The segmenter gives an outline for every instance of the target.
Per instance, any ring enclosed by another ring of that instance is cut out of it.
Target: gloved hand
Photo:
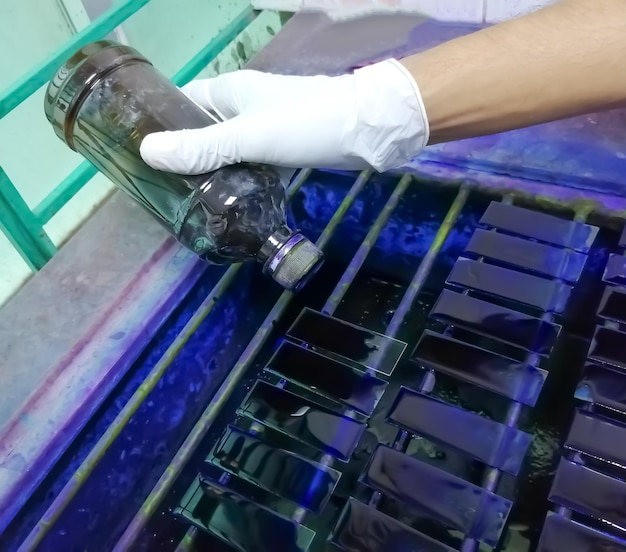
[[[357,70],[353,73],[335,77],[319,76],[306,77],[277,75],[248,70],[243,70],[221,75],[212,79],[195,81],[183,88],[183,92],[201,106],[218,114],[225,121],[206,128],[156,133],[144,137],[140,150],[144,161],[156,169],[185,174],[198,174],[211,171],[225,165],[245,161],[297,168],[329,168],[351,170],[371,168],[381,172],[401,166],[421,152],[428,142],[429,130],[426,114],[417,84],[405,67],[395,60],[387,60]]]

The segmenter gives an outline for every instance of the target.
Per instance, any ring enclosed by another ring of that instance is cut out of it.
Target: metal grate
[[[490,205],[474,233],[431,306],[429,325],[413,351],[399,337],[419,302],[435,262],[465,205],[475,192],[467,185],[461,185],[382,332],[337,317],[337,312],[363,268],[376,243],[413,181],[407,174],[399,180],[320,310],[308,308],[299,313],[274,350],[268,352],[276,327],[285,322],[294,294],[282,292],[114,548],[120,551],[132,549],[192,458],[200,454],[199,474],[177,507],[175,514],[193,524],[177,549],[191,549],[207,532],[237,549],[246,550],[241,534],[256,541],[258,550],[317,550],[329,539],[342,550],[390,550],[411,544],[427,551],[504,549],[510,512],[516,507],[515,496],[504,484],[526,476],[525,463],[532,437],[520,421],[540,400],[550,362],[563,337],[561,319],[577,290],[599,229],[584,222],[585,212],[567,220],[513,205],[512,195]],[[20,548],[28,551],[42,542],[130,420],[241,271],[240,265],[229,268],[92,450]],[[436,387],[447,378],[499,398],[506,410],[498,420],[449,400]],[[370,173],[359,174],[316,242],[325,249],[346,215],[370,181]],[[472,476],[439,466],[423,450],[431,442],[480,466]],[[598,531],[587,519],[571,521],[565,510],[549,515],[542,544],[567,522],[573,535]],[[606,456],[606,450],[590,449],[581,436],[588,418],[578,417],[567,445],[574,455]],[[616,361],[596,337],[591,352],[604,371],[616,374]],[[591,401],[604,401],[608,408],[619,409],[624,401],[599,384]],[[578,497],[563,499],[559,489],[551,494],[554,502],[585,516],[597,517],[598,510],[571,507]],[[601,316],[613,320],[623,312],[606,293]],[[312,171],[301,171],[288,190],[292,198],[303,186]],[[255,455],[273,457],[276,462],[249,464]],[[589,367],[585,382],[607,375]],[[285,538],[284,546],[262,538],[272,534]],[[563,462],[594,470],[569,455]],[[225,520],[239,515],[240,528],[236,531]],[[308,418],[324,420],[315,432]]]
[[[626,289],[620,286],[624,281],[624,239],[620,236],[618,250],[609,255],[603,279],[606,285],[595,317],[597,326],[591,341],[583,377],[576,391],[576,398],[581,401],[576,411],[555,475],[548,498],[557,511],[548,513],[537,550],[541,552],[554,552],[571,547],[582,550],[626,550],[626,517],[621,507],[615,507],[626,494],[623,471],[626,467],[626,449],[623,442],[626,435],[624,395],[626,357],[624,325],[626,321],[626,304],[623,300]]]

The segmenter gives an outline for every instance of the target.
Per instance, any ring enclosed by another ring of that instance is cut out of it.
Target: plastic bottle
[[[271,166],[247,163],[235,164],[204,175],[188,176],[158,171],[145,164],[138,153],[143,137],[152,132],[205,127],[217,123],[211,115],[192,101],[133,48],[110,41],[99,41],[86,46],[73,55],[59,70],[48,86],[45,98],[45,113],[58,136],[71,148],[84,156],[117,185],[145,207],[185,246],[207,261],[218,264],[257,260],[263,263],[263,271],[287,289],[296,291],[302,287],[321,265],[323,258],[321,251],[298,231],[292,231],[285,222],[285,190],[278,172]]]

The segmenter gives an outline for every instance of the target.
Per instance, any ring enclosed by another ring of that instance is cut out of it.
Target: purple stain
[[[523,464],[531,439],[531,435],[480,416],[476,414],[408,389],[402,388],[388,415],[388,421],[413,434],[429,438],[462,451],[490,466],[500,469],[513,475],[517,475]]]
[[[275,301],[279,292],[259,283],[257,267],[245,267],[231,293],[221,299],[214,313],[202,324],[74,500],[59,522],[59,534],[47,538],[41,550],[81,549],[94,537],[106,547],[113,544],[154,484]],[[390,443],[396,431],[373,410],[387,411],[397,386],[387,384],[386,378],[371,378],[360,369],[303,346],[304,358],[280,358],[285,344],[273,350],[304,305],[319,309],[320,297],[326,297],[352,253],[358,247],[397,182],[396,176],[373,176],[342,222],[336,239],[330,241],[328,251],[331,264],[309,293],[295,297],[293,312],[275,325],[275,333],[224,411],[232,413],[243,402],[256,378],[285,382],[283,394],[297,395],[302,403],[330,413],[338,428],[348,407],[361,411],[334,435],[325,433],[332,424],[288,426],[289,408],[272,403],[283,438],[296,435],[303,446],[350,453],[359,423],[371,414],[372,431],[367,431],[353,453],[356,463],[348,462],[337,495],[337,506],[352,493],[349,483],[356,480],[376,446],[378,431]],[[375,244],[367,263],[337,313],[339,319],[384,331],[384,313],[395,310],[406,286],[430,245],[456,192],[422,184],[409,190]],[[534,406],[544,385],[546,371],[477,346],[487,346],[475,335],[472,344],[426,332],[416,351],[417,363],[399,363],[393,375],[416,384],[424,368],[432,368],[449,380],[472,383],[464,387],[483,390],[481,411],[493,414],[490,397]],[[471,496],[479,474],[475,457],[492,464],[510,467],[511,456],[522,460],[510,431],[501,432],[500,424],[482,418],[474,433],[454,431],[454,424],[423,427],[441,420],[435,415],[411,421],[410,433],[428,433],[447,442],[448,448],[428,448],[430,461],[466,478],[460,481],[445,473],[442,479]],[[482,230],[514,241],[486,250],[494,264],[504,264],[509,271],[533,272],[532,278],[561,276],[574,282],[583,274],[579,287],[590,273],[599,281],[609,251],[605,243],[593,246],[589,256],[560,247]],[[118,396],[99,413],[97,422],[88,427],[66,468],[46,489],[46,506],[108,425],[213,285],[214,281],[203,281],[191,300],[166,325],[120,387]],[[473,193],[434,262],[434,289],[426,285],[412,312],[407,329],[413,346],[424,328],[440,327],[426,320],[432,301],[460,253],[475,246],[473,232],[487,204],[477,193]],[[290,219],[311,236],[319,235],[357,175],[315,173],[290,205]],[[480,512],[467,531],[477,538],[496,539],[508,495],[497,490],[501,496],[483,493]],[[160,549],[158,543],[168,541],[185,528],[168,515],[156,515],[138,542],[138,550]],[[189,481],[225,426],[218,422],[163,505],[164,513],[175,507]],[[587,378],[592,398],[619,405],[615,382]],[[448,405],[462,419],[474,418],[466,409],[467,398],[451,384],[459,398]],[[375,276],[388,287],[394,286],[394,293],[379,296],[362,283]],[[317,487],[309,485],[302,496],[307,502],[316,496]],[[261,370],[274,351],[276,355],[268,366],[277,373]],[[515,299],[519,299],[524,286],[515,285]],[[28,523],[35,523],[42,511],[40,506]],[[510,334],[517,339],[524,333],[513,327]],[[490,448],[490,435],[503,446]],[[487,445],[477,450],[473,446],[484,438]],[[536,483],[517,480],[524,489]],[[83,520],[95,520],[90,532]],[[269,423],[268,415],[259,416],[262,423]],[[543,454],[551,458],[555,445]],[[536,461],[533,446],[528,454]],[[130,482],[139,486],[131,493]],[[439,534],[438,541],[451,543]],[[520,242],[531,249],[519,249]],[[312,415],[306,423],[318,420]],[[399,532],[406,528],[393,525]]]

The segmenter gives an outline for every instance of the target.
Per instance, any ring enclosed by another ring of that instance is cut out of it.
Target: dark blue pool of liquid
[[[125,428],[38,549],[43,551],[110,550],[146,497],[281,293],[279,288],[261,274],[259,266],[247,265],[209,317],[203,322],[158,385]],[[573,390],[593,329],[592,317],[584,315],[602,294],[596,283],[606,261],[608,247],[617,242],[618,232],[603,230],[590,254],[585,273],[574,292],[571,305],[561,321],[567,334],[551,358],[549,370],[553,371],[535,409],[523,412],[521,428],[534,435],[529,458],[517,488],[511,478],[503,477],[498,492],[516,498],[510,521],[532,544],[540,531],[547,506],[546,499],[554,470],[556,453],[571,418]],[[391,217],[338,310],[338,317],[383,333],[413,274],[428,250],[458,190],[417,183],[408,190]],[[110,397],[70,447],[16,519],[0,538],[0,550],[14,550],[28,533],[220,277],[224,268],[211,267],[157,334]],[[370,181],[349,210],[326,250],[327,262],[311,284],[294,299],[250,369],[248,384],[276,349],[280,338],[305,306],[320,310],[397,183],[396,178],[377,176]],[[474,192],[460,214],[435,263],[424,288],[397,336],[412,352],[424,329],[439,329],[440,325],[426,318],[456,258],[463,251],[492,197]],[[187,528],[170,515],[235,409],[250,389],[242,384],[225,407],[222,414],[138,541],[136,550],[173,550]],[[315,172],[290,203],[289,222],[315,241],[343,199],[356,176]],[[440,377],[434,395],[499,421],[504,417],[505,405],[496,395]],[[422,454],[469,481],[479,484],[482,472],[475,462],[434,446]],[[331,503],[315,528],[325,539],[342,505]],[[363,464],[354,463],[354,473],[344,473],[336,496],[349,497]],[[401,363],[395,372],[403,382],[413,377],[413,367]],[[378,437],[388,431],[382,418],[373,420]],[[222,550],[221,546],[211,539],[205,549]],[[357,455],[373,452],[368,442]],[[321,537],[315,549],[326,549]]]

